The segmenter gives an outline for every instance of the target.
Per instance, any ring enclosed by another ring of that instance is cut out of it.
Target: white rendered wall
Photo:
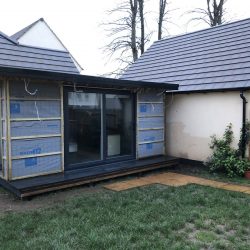
[[[209,146],[211,140],[210,136],[214,134],[221,137],[228,123],[233,123],[233,129],[235,138],[233,144],[236,148],[239,140],[241,125],[242,127],[242,100],[240,97],[239,90],[234,92],[224,92],[200,94],[175,94],[172,101],[172,95],[167,95],[166,112],[166,152],[169,155],[194,160],[205,161],[211,153]],[[250,92],[245,92],[246,99],[250,102]],[[249,108],[247,105],[247,120],[250,116]]]
[[[62,44],[50,29],[43,21],[39,21],[21,37],[18,40],[20,44],[32,46],[45,48],[49,49],[53,49],[66,51],[65,47]]]

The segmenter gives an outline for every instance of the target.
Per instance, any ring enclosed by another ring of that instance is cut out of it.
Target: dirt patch
[[[94,192],[98,192],[102,190],[102,188],[99,184],[95,186],[85,186],[69,189],[41,195],[33,197],[29,199],[27,199],[21,200],[16,197],[10,193],[4,190],[0,187],[0,215],[2,215],[9,212],[23,212],[38,209],[52,206],[63,202],[68,199],[82,195],[84,193]]]

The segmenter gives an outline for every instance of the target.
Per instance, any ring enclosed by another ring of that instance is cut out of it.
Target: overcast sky
[[[106,11],[113,8],[121,0],[100,0],[96,1],[90,0],[44,0],[40,1],[30,0],[8,0],[1,2],[0,30],[8,35],[11,35],[26,26],[40,18],[43,17],[69,50],[82,66],[85,74],[99,75],[107,73],[115,66],[112,62],[107,63],[107,59],[102,51],[102,47],[109,41],[101,25],[99,24],[112,18],[107,15]],[[208,28],[206,24],[198,24],[192,23],[187,26],[187,22],[190,16],[182,14],[195,8],[204,7],[207,0],[172,0],[170,8],[174,11],[171,12],[171,20],[173,24],[168,25],[169,35],[175,35],[193,31],[204,28]],[[228,18],[232,20],[237,20],[250,17],[250,0],[228,0],[227,5],[227,10],[229,14]],[[156,16],[159,0],[147,0],[147,9],[149,13],[148,21],[147,25],[151,30],[156,29],[157,25]]]

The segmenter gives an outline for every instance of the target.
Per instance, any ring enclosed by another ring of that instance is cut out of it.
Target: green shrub
[[[212,139],[210,147],[213,151],[212,155],[211,156],[206,164],[212,172],[215,171],[222,171],[226,173],[228,177],[238,176],[242,176],[249,166],[249,162],[248,161],[244,159],[240,159],[239,152],[239,151],[235,149],[231,146],[233,139],[233,137],[232,124],[229,124],[226,129],[224,133],[222,138],[218,138],[214,135],[211,137]]]

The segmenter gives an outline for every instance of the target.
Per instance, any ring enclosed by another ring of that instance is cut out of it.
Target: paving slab
[[[147,176],[134,179],[126,181],[117,182],[112,184],[105,185],[104,187],[111,190],[116,191],[121,191],[142,186],[153,184],[160,184],[177,187],[189,184],[195,184],[217,188],[249,194],[250,194],[250,187],[248,186],[239,185],[216,181],[192,176],[175,173],[171,172],[166,172],[168,173],[164,173]]]

